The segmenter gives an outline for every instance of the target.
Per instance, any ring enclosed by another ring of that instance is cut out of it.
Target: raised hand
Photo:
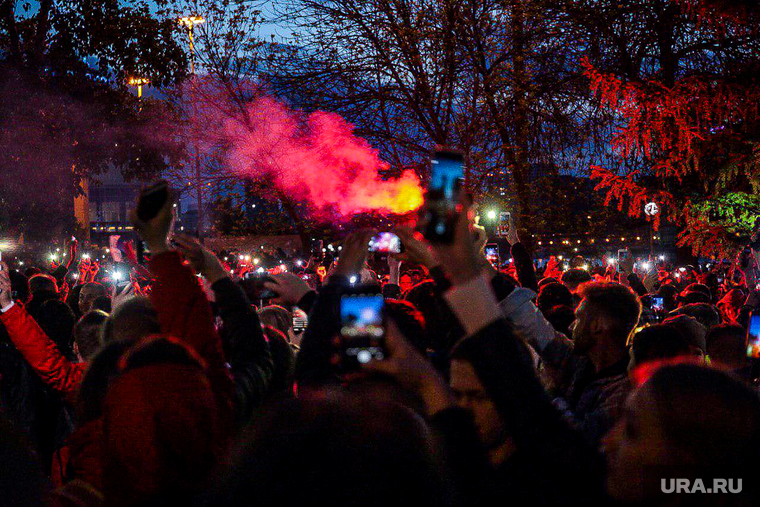
[[[291,273],[283,273],[269,276],[272,280],[264,282],[264,286],[278,295],[273,301],[275,303],[288,306],[296,305],[311,289],[307,283],[299,277]]]
[[[453,394],[433,366],[410,344],[403,337],[394,322],[390,321],[388,323],[385,342],[388,354],[385,360],[371,361],[361,367],[365,371],[380,374],[391,378],[403,387],[419,395],[424,402],[429,416],[457,404]]]
[[[362,230],[353,233],[347,237],[343,244],[343,247],[340,258],[331,274],[345,276],[358,275],[364,266],[368,255],[368,244],[375,232],[371,230]]]
[[[11,304],[12,300],[12,287],[9,275],[7,263],[0,262],[0,307],[6,307]]]
[[[168,251],[168,237],[172,228],[175,219],[174,196],[172,190],[168,190],[169,195],[156,216],[149,220],[145,221],[140,220],[135,209],[130,211],[130,219],[139,235],[147,245],[152,255],[156,255]]]
[[[228,273],[218,258],[209,250],[204,247],[194,238],[188,235],[178,233],[173,235],[174,248],[183,255],[188,260],[195,270],[201,274],[210,284],[228,276]]]
[[[400,227],[393,231],[399,237],[404,248],[404,252],[398,255],[399,259],[419,264],[431,270],[437,263],[430,246],[422,237],[420,233],[414,231],[408,227]]]
[[[470,203],[464,201],[467,197],[463,195],[462,211],[458,216],[455,226],[454,239],[451,244],[431,244],[435,257],[455,285],[464,283],[479,275],[482,270],[483,263],[479,261],[479,253],[475,244],[473,235],[470,229]]]

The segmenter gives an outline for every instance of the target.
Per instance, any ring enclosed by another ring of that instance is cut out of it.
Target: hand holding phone
[[[254,271],[248,271],[244,276],[243,281],[246,289],[246,293],[251,300],[267,300],[277,298],[278,294],[264,285],[274,281],[267,272],[262,273]]]

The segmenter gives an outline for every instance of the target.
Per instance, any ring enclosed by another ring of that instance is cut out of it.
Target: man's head
[[[103,340],[104,345],[117,341],[136,341],[143,337],[161,332],[158,316],[149,299],[142,297],[133,297],[128,299],[115,308],[106,321],[103,328]]]
[[[483,446],[489,451],[497,448],[507,442],[508,434],[505,424],[498,411],[496,405],[486,391],[468,357],[466,346],[452,350],[450,369],[450,386],[457,399],[459,406],[471,412]]]
[[[560,283],[553,282],[543,285],[540,289],[536,300],[536,304],[541,311],[545,312],[556,306],[561,305],[572,306],[573,302],[572,294],[566,286]]]
[[[636,333],[631,340],[629,371],[638,366],[646,362],[661,359],[676,357],[690,354],[690,349],[687,341],[676,327],[665,324],[657,324],[645,328]]]
[[[29,286],[30,292],[34,295],[40,292],[45,292],[58,293],[58,288],[55,278],[50,275],[44,274],[34,274],[29,280]]]
[[[74,341],[74,351],[85,361],[89,361],[101,347],[102,328],[105,322],[108,318],[108,314],[99,310],[92,310],[83,316],[76,324],[73,331]]]
[[[85,314],[91,310],[94,301],[99,297],[107,295],[107,290],[105,286],[96,282],[91,282],[84,285],[81,289],[79,297],[78,306],[81,313]]]
[[[668,324],[677,328],[688,342],[691,350],[692,354],[699,357],[704,355],[706,348],[706,339],[707,329],[693,317],[685,315],[678,315],[664,319],[663,324]]]
[[[707,353],[710,359],[722,364],[734,370],[739,369],[748,365],[748,360],[746,356],[746,334],[744,330],[741,326],[733,324],[721,324],[712,328],[708,333],[706,339]]]
[[[576,320],[572,328],[576,354],[584,354],[595,348],[603,348],[613,351],[617,351],[624,354],[629,336],[638,323],[641,312],[641,305],[636,295],[629,287],[613,282],[585,283],[579,290],[582,299],[575,312]]]
[[[591,281],[591,276],[588,271],[578,268],[573,268],[562,274],[562,283],[572,292],[576,292],[581,284]]]

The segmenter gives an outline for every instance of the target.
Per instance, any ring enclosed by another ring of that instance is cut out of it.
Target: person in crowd
[[[109,295],[108,294],[107,288],[103,285],[97,282],[90,282],[83,285],[79,293],[78,306],[80,312],[83,315],[91,310],[94,302],[100,297]]]
[[[666,324],[656,324],[642,329],[633,335],[629,349],[630,357],[628,372],[632,371],[637,367],[647,362],[691,355],[691,350],[687,340],[675,326]]]
[[[741,326],[729,323],[724,323],[713,327],[708,332],[706,338],[706,352],[711,361],[728,369],[737,377],[746,382],[754,382],[752,367],[747,356],[747,348],[746,343],[747,333]]]
[[[108,318],[108,314],[100,310],[91,310],[82,317],[75,325],[73,331],[73,352],[82,362],[86,362],[92,359],[102,346],[102,333],[104,325]]]
[[[628,399],[624,415],[603,441],[608,463],[606,489],[612,498],[628,505],[714,505],[745,506],[756,505],[760,500],[757,476],[759,469],[758,455],[760,451],[760,401],[756,392],[723,372],[692,364],[684,364],[655,368]],[[692,494],[677,494],[676,482],[687,481],[689,488],[703,488]],[[724,494],[704,494],[705,490],[715,489],[714,479],[719,479]]]
[[[554,330],[529,299],[521,298],[517,290],[501,302],[502,311],[518,332],[540,356],[544,366],[550,369],[552,377],[557,380],[558,403],[572,414],[590,442],[598,442],[620,416],[623,404],[631,386],[627,376],[629,357],[627,349],[628,339],[638,323],[641,312],[641,305],[636,295],[629,287],[613,282],[591,282],[580,287],[579,294],[582,299],[575,312],[576,319],[572,327],[572,340]]]
[[[550,282],[542,285],[536,299],[536,305],[541,311],[545,313],[556,306],[568,306],[573,308],[573,296],[569,288],[561,283],[555,282]]]
[[[579,287],[583,284],[591,281],[591,276],[587,270],[579,268],[573,268],[563,273],[561,280],[562,284],[569,289],[571,293],[576,293]]]
[[[678,329],[682,335],[687,340],[692,355],[698,358],[703,358],[706,350],[706,337],[707,331],[706,327],[699,322],[693,317],[686,315],[677,315],[664,319],[662,324],[670,325]]]
[[[293,317],[292,313],[282,306],[272,305],[261,308],[258,312],[259,319],[264,326],[268,326],[277,330],[286,337],[286,342],[296,347],[298,346],[299,337],[297,337],[293,327]]]

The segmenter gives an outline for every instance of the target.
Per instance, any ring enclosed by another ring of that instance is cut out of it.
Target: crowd
[[[372,233],[360,230],[346,238],[335,261],[324,266],[283,263],[275,268],[229,265],[237,253],[214,254],[191,237],[173,232],[173,208],[169,199],[156,217],[143,222],[134,215],[134,227],[151,256],[144,265],[125,262],[129,284],[78,255],[73,242],[66,261],[52,270],[28,267],[22,272],[0,263],[0,505],[294,505],[308,503],[335,505],[760,505],[760,416],[757,373],[745,350],[750,314],[760,309],[753,257],[744,266],[676,267],[624,258],[602,261],[549,259],[539,270],[512,226],[508,235],[509,262],[493,264],[484,256],[485,236],[465,209],[458,218],[452,244],[432,244],[410,229],[398,229],[404,252],[387,258],[387,274],[372,268],[366,247]],[[382,355],[353,367],[343,350],[341,299],[361,292],[383,299]]]

